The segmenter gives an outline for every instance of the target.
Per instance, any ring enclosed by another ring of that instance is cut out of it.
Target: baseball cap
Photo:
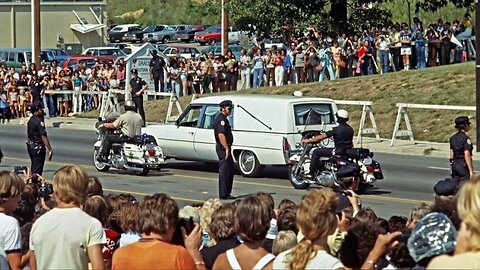
[[[452,252],[455,248],[456,244],[456,238],[457,232],[453,224],[445,214],[437,212],[434,212],[427,215],[418,222],[412,232],[407,242],[407,246],[410,254],[413,259],[418,262],[424,259]]]

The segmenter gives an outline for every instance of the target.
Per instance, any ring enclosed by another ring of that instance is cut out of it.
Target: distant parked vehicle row
[[[217,25],[208,28],[202,31],[195,33],[194,37],[194,41],[199,43],[201,45],[209,44],[213,44],[221,41],[222,30],[221,26]],[[229,43],[240,43],[240,40],[243,33],[239,31],[234,28],[229,28],[228,31],[228,37]]]
[[[4,63],[10,67],[14,67],[19,70],[23,65],[28,65],[32,63],[32,50],[28,48],[0,48],[0,62]],[[41,49],[41,61],[44,63],[50,63],[54,60],[57,60],[59,62],[69,57],[67,53],[62,49]]]

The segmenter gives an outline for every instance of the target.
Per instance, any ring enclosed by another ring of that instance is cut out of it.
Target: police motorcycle
[[[127,140],[121,143],[113,143],[106,162],[100,162],[96,159],[100,153],[102,142],[105,136],[110,133],[121,133],[121,130],[110,130],[98,127],[103,123],[108,122],[113,122],[119,115],[116,113],[110,113],[104,121],[98,121],[95,125],[97,130],[98,138],[94,145],[94,149],[93,160],[95,168],[99,171],[106,172],[112,167],[118,169],[123,169],[134,173],[140,176],[146,176],[152,170],[161,170],[161,165],[166,164],[162,149],[158,146],[154,137],[147,134],[143,134]]]
[[[329,138],[323,141],[315,144],[309,144],[303,143],[303,139],[308,139],[318,135],[324,133],[323,128],[319,130],[309,129],[307,126],[313,121],[308,121],[314,111],[312,110],[308,115],[304,130],[301,134],[302,138],[300,142],[296,143],[296,150],[290,151],[289,160],[289,179],[292,185],[296,189],[306,189],[312,184],[318,185],[331,188],[339,187],[339,179],[345,177],[353,177],[357,178],[355,182],[357,184],[356,191],[363,194],[376,180],[383,179],[383,173],[380,165],[377,161],[373,160],[374,153],[365,148],[355,148],[347,150],[345,155],[335,155],[331,157],[320,157],[320,165],[315,172],[310,172],[310,164],[313,151],[319,147],[327,147]],[[306,175],[311,175],[311,177],[306,177]]]

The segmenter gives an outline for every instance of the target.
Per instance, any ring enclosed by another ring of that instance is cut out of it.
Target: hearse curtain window
[[[237,104],[237,107],[241,108],[244,111],[250,116],[257,121],[270,130],[272,130],[272,128],[259,119],[247,110],[242,106]]]
[[[307,104],[303,105],[294,105],[295,119],[296,125],[305,125],[309,113],[312,111],[312,114],[315,114],[319,116],[319,119],[317,120],[310,115],[309,125],[313,125],[314,120],[318,121],[317,125],[322,124],[330,124],[334,123],[333,115],[332,113],[331,106],[326,104]]]

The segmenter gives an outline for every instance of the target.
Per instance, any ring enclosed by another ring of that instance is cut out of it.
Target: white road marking
[[[452,169],[448,168],[441,167],[437,167],[431,166],[433,167],[428,167],[429,169],[444,170],[449,171]]]

